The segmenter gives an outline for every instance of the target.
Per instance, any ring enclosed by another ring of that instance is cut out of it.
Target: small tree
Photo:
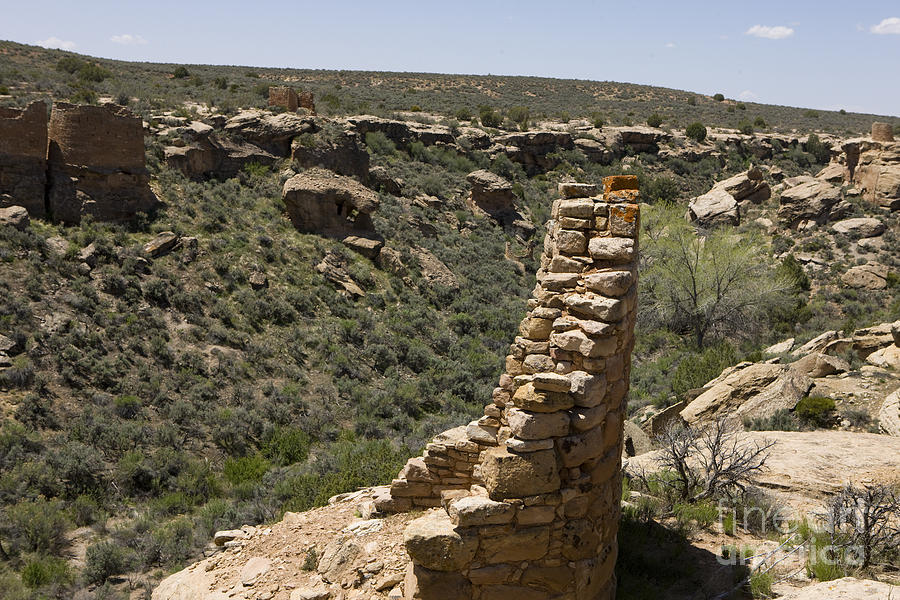
[[[687,126],[685,133],[689,138],[693,139],[698,142],[702,142],[706,138],[707,134],[707,129],[702,123],[698,122],[694,122]]]
[[[173,72],[173,76],[176,78],[181,79],[188,77],[190,74],[186,67],[182,66],[178,66]]]
[[[713,97],[714,101],[721,102],[725,100],[724,94],[720,93],[716,93]]]
[[[654,113],[647,118],[647,124],[651,127],[657,128],[663,123],[663,119],[658,113]]]
[[[698,235],[673,208],[655,205],[644,220],[645,240],[641,257],[646,264],[643,269],[641,299],[646,317],[675,332],[692,334],[698,349],[702,349],[710,337],[758,331],[757,325],[769,318],[772,311],[789,304],[795,285],[788,272],[770,267],[763,243],[753,235],[741,236],[731,231],[718,229],[705,236]]]
[[[859,487],[848,485],[838,494],[832,498],[827,507],[826,523],[835,540],[842,540],[838,543],[846,549],[861,552],[861,567],[865,568],[871,565],[874,559],[884,554],[895,552],[900,544],[900,531],[895,520],[900,514],[900,497],[896,491],[882,484]]]
[[[494,109],[489,106],[481,106],[479,109],[479,115],[481,123],[484,127],[500,128],[502,122],[502,117]]]

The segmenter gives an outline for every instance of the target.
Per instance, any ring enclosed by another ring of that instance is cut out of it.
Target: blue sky
[[[390,0],[359,2],[340,1],[206,2],[195,0],[146,2],[114,1],[0,0],[0,39],[64,48],[91,55],[130,60],[314,68],[523,75],[620,81],[657,85],[773,104],[867,112],[900,116],[900,2],[894,0],[842,2],[795,0],[741,2],[653,1],[634,2],[497,0],[442,2]]]

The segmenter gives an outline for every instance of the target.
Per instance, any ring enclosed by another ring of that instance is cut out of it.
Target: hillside
[[[164,575],[202,557],[215,531],[277,521],[285,514],[323,505],[335,494],[389,482],[435,433],[477,418],[491,395],[539,272],[541,245],[560,182],[598,183],[610,174],[636,174],[644,201],[642,278],[628,415],[641,422],[678,401],[690,401],[727,366],[763,360],[765,347],[793,337],[781,356],[827,330],[847,332],[897,319],[900,309],[896,144],[864,138],[876,117],[737,103],[645,86],[523,78],[310,71],[125,63],[0,42],[0,104],[19,107],[35,99],[91,101],[112,97],[141,117],[149,185],[160,204],[115,223],[88,201],[66,223],[36,214],[0,224],[0,587],[11,597],[146,598]],[[781,287],[732,321],[710,323],[698,339],[693,322],[664,303],[669,284],[659,269],[677,236],[691,247],[734,251],[754,283],[777,281]],[[860,404],[836,387],[836,428],[876,432],[881,395]],[[314,93],[318,114],[265,107],[270,85],[287,83]],[[863,370],[867,356],[843,345],[834,351],[848,374]],[[767,126],[735,131],[741,121],[759,117]],[[705,122],[701,140],[683,128],[692,121]],[[654,112],[664,117],[660,128],[643,125]],[[3,190],[0,207],[17,202]]]

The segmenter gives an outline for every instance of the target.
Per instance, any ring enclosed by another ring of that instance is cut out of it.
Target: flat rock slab
[[[796,592],[783,596],[781,600],[857,600],[870,599],[874,600],[900,597],[900,586],[894,586],[886,583],[869,580],[862,580],[851,577],[846,577],[841,579],[818,583],[804,588]]]

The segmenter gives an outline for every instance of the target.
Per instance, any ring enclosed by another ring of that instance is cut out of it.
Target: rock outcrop
[[[574,143],[571,133],[556,131],[528,131],[497,136],[493,141],[492,154],[504,153],[513,161],[522,165],[527,174],[532,175],[550,170],[556,167],[560,161],[555,155],[561,150],[570,150],[574,148]]]
[[[502,177],[486,170],[479,170],[471,173],[467,176],[467,180],[471,185],[471,194],[469,198],[469,205],[473,210],[485,213],[505,228],[513,229],[519,235],[524,238],[529,238],[533,235],[535,228],[527,216],[518,210],[516,206],[517,199],[513,191],[512,184]]]
[[[369,179],[370,167],[369,154],[362,145],[356,133],[342,131],[338,133],[326,136],[321,133],[317,135],[300,136],[294,139],[291,146],[291,154],[292,162],[299,168],[319,167],[327,169],[341,175],[356,177],[365,184]]]
[[[709,227],[721,225],[738,225],[740,221],[740,203],[745,201],[757,204],[766,200],[771,196],[771,190],[760,169],[752,168],[747,171],[715,184],[709,192],[690,200],[687,218],[703,227]]]
[[[411,507],[442,507],[409,524],[405,533],[406,548],[412,559],[404,586],[407,600],[570,596],[597,599],[613,599],[623,437],[624,400],[628,390],[636,295],[637,238],[639,218],[635,177],[606,177],[603,196],[591,198],[595,186],[560,184],[562,199],[555,202],[534,296],[506,362],[506,369],[482,418],[435,438],[420,458],[411,459],[386,494],[374,500],[381,511],[407,510]]]
[[[419,142],[426,146],[434,145],[439,143],[450,144],[455,143],[455,138],[448,128],[444,126],[386,119],[369,115],[349,117],[347,121],[358,134],[364,137],[367,132],[381,132],[390,140],[399,147],[406,148],[413,142]]]
[[[365,237],[375,231],[371,219],[371,213],[377,209],[380,200],[376,194],[353,179],[323,170],[312,169],[287,180],[283,186],[282,197],[292,222],[299,231],[341,237],[351,234],[361,235]]]
[[[24,207],[32,218],[43,218],[46,214],[45,192],[46,182],[46,163],[48,139],[48,122],[47,107],[44,102],[33,102],[24,109],[17,109],[0,107],[0,207],[6,207],[15,205]]]
[[[142,121],[126,108],[111,104],[96,106],[75,105],[58,102],[53,107],[49,123],[48,178],[49,182],[48,201],[49,212],[54,219],[69,223],[78,223],[83,215],[90,215],[99,220],[122,221],[130,219],[140,212],[148,212],[156,206],[157,200],[149,187],[149,174],[145,167],[144,141]]]
[[[783,191],[780,198],[780,206],[778,210],[779,220],[787,227],[793,228],[805,221],[810,221],[821,224],[828,220],[830,211],[841,199],[841,189],[825,181],[809,178],[811,179]]]
[[[248,142],[278,157],[288,157],[291,153],[292,140],[301,134],[317,132],[319,128],[314,118],[301,116],[293,113],[273,114],[257,110],[246,110],[229,119],[224,126],[224,132],[234,139]]]
[[[868,263],[851,267],[848,271],[841,275],[841,280],[847,287],[871,290],[878,290],[885,289],[888,285],[887,280],[889,272],[888,267],[876,262],[868,262]]]

